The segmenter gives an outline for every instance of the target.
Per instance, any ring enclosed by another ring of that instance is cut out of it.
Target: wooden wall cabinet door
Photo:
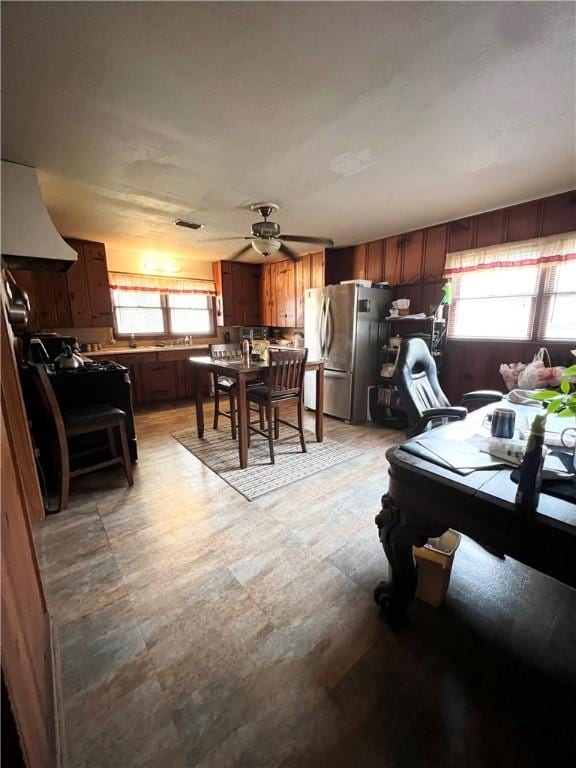
[[[310,260],[310,281],[309,286],[305,284],[304,289],[311,288],[322,288],[325,284],[325,251],[321,250],[307,255]]]
[[[295,288],[296,310],[296,326],[301,328],[304,324],[304,305],[305,283],[310,281],[310,254],[305,254],[299,261],[295,262]]]
[[[475,245],[477,248],[486,247],[504,242],[505,218],[505,211],[502,209],[490,212],[478,216],[476,222],[476,241]]]
[[[383,240],[378,240],[373,242],[368,243],[367,247],[366,262],[366,279],[375,282],[379,282],[383,280],[384,267],[383,266]]]
[[[261,301],[260,297],[261,291],[261,272],[260,265],[254,264],[242,265],[244,267],[243,282],[243,324],[247,326],[259,326],[262,322]]]
[[[228,261],[220,261],[214,263],[213,268],[214,280],[216,288],[216,314],[218,326],[226,326],[234,324],[233,311],[233,293],[232,262]]]
[[[448,252],[454,252],[469,249],[473,247],[473,240],[474,220],[471,218],[451,222],[448,226],[449,227],[448,248]]]
[[[384,280],[388,282],[390,286],[394,286],[398,284],[400,280],[401,259],[402,253],[402,248],[398,246],[398,237],[390,237],[385,240],[385,246],[383,252]]]
[[[262,324],[265,326],[269,326],[273,325],[272,295],[271,286],[271,264],[265,264],[261,266],[261,298]]]
[[[424,236],[424,232],[420,230],[401,236],[402,246],[400,281],[403,284],[410,284],[418,282],[421,278]]]
[[[24,270],[13,270],[14,279],[19,286],[27,292],[31,306],[31,311],[29,315],[28,329],[32,331],[41,329],[68,328],[72,326],[71,310],[65,273],[60,273]]]
[[[509,208],[507,214],[506,241],[517,241],[535,238],[539,236],[542,210],[543,205],[542,201],[534,201]]]
[[[146,402],[153,402],[174,399],[178,397],[178,380],[175,361],[166,363],[159,362],[140,365],[144,396]]]
[[[101,327],[112,326],[113,322],[111,298],[105,250],[104,245],[100,243],[87,243],[82,245],[82,257],[84,261],[90,303],[91,325],[95,327]]]
[[[280,327],[294,327],[296,323],[296,296],[295,273],[294,262],[288,261],[281,261],[272,263],[272,291],[274,298],[273,302],[274,308],[273,317],[274,321],[273,325]]]
[[[439,226],[431,227],[426,230],[423,261],[422,276],[422,280],[427,282],[441,280],[445,265],[447,242],[447,225],[441,225]]]
[[[358,279],[366,279],[366,253],[367,249],[365,244],[354,246],[353,257],[353,278]]]
[[[544,202],[542,232],[542,236],[552,235],[558,233],[576,230],[576,192],[573,191],[547,198]]]

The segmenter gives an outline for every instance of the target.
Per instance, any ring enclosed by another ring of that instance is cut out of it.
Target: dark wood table
[[[510,478],[511,469],[495,468],[479,470],[465,476],[402,450],[398,445],[386,451],[389,464],[389,489],[382,499],[382,509],[376,518],[380,539],[390,564],[391,580],[377,585],[373,597],[383,609],[392,613],[401,613],[416,594],[417,578],[412,546],[423,546],[428,538],[440,536],[450,527],[472,538],[496,554],[507,555],[576,589],[576,504],[542,493],[537,511],[529,514],[516,511],[514,503],[517,486]],[[471,413],[464,421],[449,424],[418,436],[418,441],[428,438],[462,441],[479,432],[485,415],[496,406],[491,405]],[[522,418],[535,413],[535,409],[527,406],[512,406]]]
[[[209,357],[190,357],[190,363],[196,370],[194,381],[197,429],[199,437],[204,437],[204,422],[202,380],[201,371],[211,372],[236,380],[237,411],[238,415],[238,443],[240,468],[248,467],[248,408],[246,396],[246,385],[248,381],[263,378],[268,367],[267,362],[251,363],[249,367],[244,367],[241,361],[231,360],[216,360]],[[324,367],[323,361],[307,361],[305,370],[316,371],[316,396],[315,429],[317,442],[323,442],[323,413]]]

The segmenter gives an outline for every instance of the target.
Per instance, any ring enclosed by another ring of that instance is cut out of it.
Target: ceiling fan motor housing
[[[260,221],[252,224],[252,235],[256,237],[268,238],[271,237],[279,237],[280,233],[280,225],[274,222],[268,221]]]

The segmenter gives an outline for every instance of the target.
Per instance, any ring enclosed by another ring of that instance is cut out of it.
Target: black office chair
[[[406,431],[408,436],[412,437],[428,429],[433,428],[449,421],[465,419],[468,411],[467,407],[451,406],[439,383],[435,361],[423,338],[409,338],[402,340],[395,367],[394,382],[399,392],[402,404],[407,414],[409,425]],[[463,406],[475,405],[477,407],[502,400],[502,393],[490,390],[479,390],[463,395]]]

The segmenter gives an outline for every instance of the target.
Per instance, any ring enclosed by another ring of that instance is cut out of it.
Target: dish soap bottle
[[[136,339],[134,334],[131,334],[129,344],[130,348],[136,348],[137,346]]]
[[[525,456],[519,468],[513,472],[512,479],[517,479],[518,485],[515,500],[515,505],[518,510],[529,512],[535,511],[538,506],[542,479],[543,455],[543,447],[546,418],[546,413],[535,415],[532,425]]]

